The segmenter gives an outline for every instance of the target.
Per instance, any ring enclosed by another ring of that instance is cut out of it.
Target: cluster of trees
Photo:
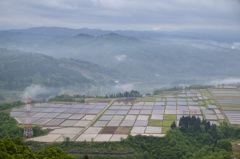
[[[8,113],[0,111],[0,139],[1,139],[8,135],[11,137],[17,137],[15,136],[22,137],[23,133],[23,128],[18,127],[17,124],[16,120],[15,119],[10,117]]]
[[[16,101],[14,102],[8,103],[4,103],[0,104],[0,110],[5,110],[10,109],[17,106],[24,105],[25,103],[20,101]]]
[[[64,94],[57,96],[53,98],[49,99],[49,101],[61,101],[70,102],[74,102],[85,103],[85,100],[83,99],[77,100],[73,97],[75,96],[65,95],[67,94]]]
[[[12,139],[8,136],[7,136],[1,140],[0,141],[0,158],[4,159],[11,158],[17,158],[22,159],[22,158],[41,159],[53,158],[58,159],[75,159],[75,157],[68,155],[67,152],[63,151],[59,148],[55,147],[47,147],[42,150],[43,151],[38,151],[34,153],[31,150],[28,146],[25,146],[21,138],[17,137],[17,138]]]
[[[210,141],[216,144],[217,140],[224,139],[234,139],[239,138],[240,140],[240,127],[236,127],[228,125],[227,122],[225,122],[221,123],[221,126],[218,126],[214,124],[212,126],[209,121],[203,120],[199,119],[201,118],[196,118],[195,116],[189,117],[191,116],[185,116],[187,117],[182,116],[184,117],[180,118],[179,124],[180,128],[181,131],[187,134],[190,134],[198,132],[201,133],[206,133],[211,136],[211,138],[209,138],[209,135],[207,141],[208,139],[209,143]],[[203,140],[204,138],[205,137],[200,137],[199,140],[202,138]]]
[[[78,95],[73,95],[73,98],[114,98],[129,97],[142,97],[142,94],[140,92],[133,90],[129,91],[127,91],[122,93],[120,92],[116,94],[112,94],[103,96],[99,95],[94,96],[90,95],[82,95],[76,94]]]
[[[174,86],[176,87],[168,88],[162,88],[154,90],[153,94],[156,95],[160,94],[166,91],[177,91],[184,90],[184,89],[183,87],[179,86]],[[214,87],[215,86],[207,85],[189,85],[191,86],[186,86],[185,89],[189,90],[192,89],[206,89]]]
[[[168,88],[162,88],[154,90],[153,94],[156,95],[160,94],[166,91],[176,91],[183,90],[183,87],[177,86],[176,87]]]
[[[111,94],[108,96],[105,97],[114,98],[129,97],[142,97],[142,94],[140,92],[133,90],[129,91],[127,91],[123,93],[120,92],[116,94]]]

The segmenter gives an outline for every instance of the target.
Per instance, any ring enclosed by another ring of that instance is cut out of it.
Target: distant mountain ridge
[[[40,27],[36,28],[24,29],[16,30],[0,31],[0,48],[4,48],[12,50],[19,50],[25,52],[34,52],[57,58],[63,58],[87,61],[91,63],[97,64],[97,67],[102,66],[107,69],[113,69],[115,73],[108,76],[127,83],[149,81],[160,81],[164,83],[176,83],[176,81],[194,81],[198,82],[204,80],[206,81],[213,78],[240,77],[239,71],[240,67],[240,58],[239,54],[240,46],[240,35],[238,31],[228,31],[224,32],[219,30],[199,30],[187,30],[167,32],[161,31],[133,31],[125,30],[112,31],[96,29],[75,29],[52,27]]]
[[[116,33],[121,35],[139,37],[145,37],[160,38],[164,37],[165,38],[183,38],[187,39],[191,38],[194,39],[213,40],[229,42],[229,41],[233,42],[234,41],[240,41],[240,31],[238,30],[231,30],[227,29],[223,30],[215,29],[185,29],[174,31],[147,31],[125,30],[111,30],[91,29],[85,28],[75,29],[60,27],[32,27],[34,28],[20,29],[4,30],[0,30],[0,36],[2,32],[11,32],[15,33],[34,34],[40,35],[61,36],[74,36],[78,34],[88,34],[93,36],[97,36],[112,33]]]

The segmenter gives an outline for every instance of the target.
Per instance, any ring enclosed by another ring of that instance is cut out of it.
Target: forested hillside
[[[58,59],[54,58],[44,55],[31,53],[27,53],[18,51],[4,49],[0,49],[0,89],[13,90],[22,90],[26,87],[32,84],[39,84],[44,86],[53,87],[63,87],[72,85],[79,86],[88,86],[100,84],[112,84],[115,76],[116,78],[116,74],[113,70],[104,68],[104,67],[79,60],[69,59]]]

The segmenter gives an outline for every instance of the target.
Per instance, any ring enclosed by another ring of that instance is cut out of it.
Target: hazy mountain
[[[240,75],[238,70],[240,69],[240,36],[239,32],[235,31],[205,30],[185,30],[168,32],[158,31],[109,31],[85,29],[74,29],[51,27],[41,27],[19,30],[0,31],[0,47],[3,48],[18,50],[29,52],[35,52],[54,57],[78,59],[93,63],[116,70],[119,75],[117,79],[125,83],[140,82],[159,82],[163,84],[179,83],[200,82],[204,80],[215,79],[230,77],[234,77],[238,78]]]

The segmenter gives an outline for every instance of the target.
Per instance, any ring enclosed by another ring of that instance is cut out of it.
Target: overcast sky
[[[45,26],[55,26],[73,28],[89,28],[108,29],[115,30],[120,29],[124,30],[128,29],[135,30],[172,30],[194,28],[203,28],[234,29],[240,30],[240,0],[0,0],[0,29],[12,29]]]

